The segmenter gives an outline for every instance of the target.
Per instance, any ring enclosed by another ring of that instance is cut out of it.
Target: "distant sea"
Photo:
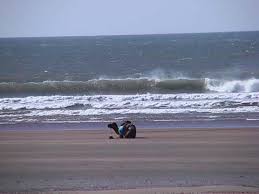
[[[132,120],[143,127],[196,127],[209,126],[218,127],[259,126],[259,32],[232,32],[228,33],[174,34],[160,35],[145,35],[74,37],[22,38],[0,38],[0,128],[32,125],[33,126],[52,125],[58,126],[69,125],[75,125],[83,127],[98,126],[113,121]]]

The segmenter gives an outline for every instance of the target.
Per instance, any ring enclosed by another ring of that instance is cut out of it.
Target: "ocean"
[[[65,126],[87,128],[101,127],[105,124],[114,121],[132,120],[142,127],[242,127],[252,127],[259,126],[259,32],[231,32],[227,33],[176,34],[156,35],[95,36],[91,37],[53,37],[31,38],[0,38],[0,128],[24,126],[30,125],[36,127],[54,125],[61,128]]]

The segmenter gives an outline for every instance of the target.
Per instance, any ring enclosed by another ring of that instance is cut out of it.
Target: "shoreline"
[[[26,192],[26,194],[36,194],[34,193],[41,194],[69,194],[73,193],[78,194],[166,194],[164,193],[173,194],[187,194],[194,193],[199,194],[205,194],[207,193],[214,194],[258,194],[259,192],[259,188],[243,186],[222,185],[218,185],[216,186],[201,186],[179,187],[174,187],[152,188],[145,188],[131,189],[127,189],[121,190],[123,189],[113,190],[103,190],[91,191],[81,190],[59,191],[40,191],[36,192],[34,191],[30,192]],[[5,194],[7,194],[10,192],[5,192]],[[14,193],[18,193],[20,192],[16,192]]]
[[[244,191],[258,192],[259,186],[259,128],[231,129],[138,129],[137,139],[108,139],[109,132],[102,130],[29,130],[0,130],[0,153],[1,157],[0,164],[0,192],[25,192],[56,193],[73,191],[81,193],[89,193],[85,191],[93,191],[93,193],[121,193],[144,193],[175,192],[182,191],[176,189],[193,188],[199,186],[211,188],[215,191],[219,188],[240,188],[234,191]],[[189,192],[188,189],[182,192]]]
[[[224,129],[239,128],[258,128],[259,124],[259,119],[242,119],[222,120],[218,120],[214,119],[208,120],[204,119],[198,120],[143,120],[143,121],[131,119],[136,126],[140,129],[153,129],[151,130],[160,129],[188,129],[186,128],[193,129],[207,129],[220,128]],[[108,130],[107,125],[112,122],[116,122],[120,123],[123,119],[118,120],[113,120],[99,121],[76,121],[70,122],[72,121],[64,122],[36,122],[5,124],[0,124],[0,131],[9,130],[25,130],[29,129],[36,130]]]

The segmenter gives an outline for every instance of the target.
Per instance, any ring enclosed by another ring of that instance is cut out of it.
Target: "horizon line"
[[[56,38],[61,37],[59,38],[66,37],[101,37],[118,36],[144,36],[151,35],[149,36],[156,35],[169,35],[194,34],[206,34],[223,33],[238,33],[255,32],[259,32],[259,30],[240,30],[238,31],[217,31],[199,32],[190,32],[164,33],[149,33],[137,34],[139,33],[133,34],[109,34],[91,35],[63,35],[59,36],[55,35],[45,36],[6,36],[0,37],[0,39],[11,38]]]

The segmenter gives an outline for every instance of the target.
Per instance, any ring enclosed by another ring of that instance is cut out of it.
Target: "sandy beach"
[[[65,193],[75,192],[80,193],[158,193],[181,192],[221,192],[225,191],[248,192],[259,193],[259,128],[252,128],[248,129],[176,129],[158,130],[138,129],[137,139],[108,139],[109,134],[108,130],[10,130],[0,130],[0,192],[46,192],[53,193],[61,191]]]

